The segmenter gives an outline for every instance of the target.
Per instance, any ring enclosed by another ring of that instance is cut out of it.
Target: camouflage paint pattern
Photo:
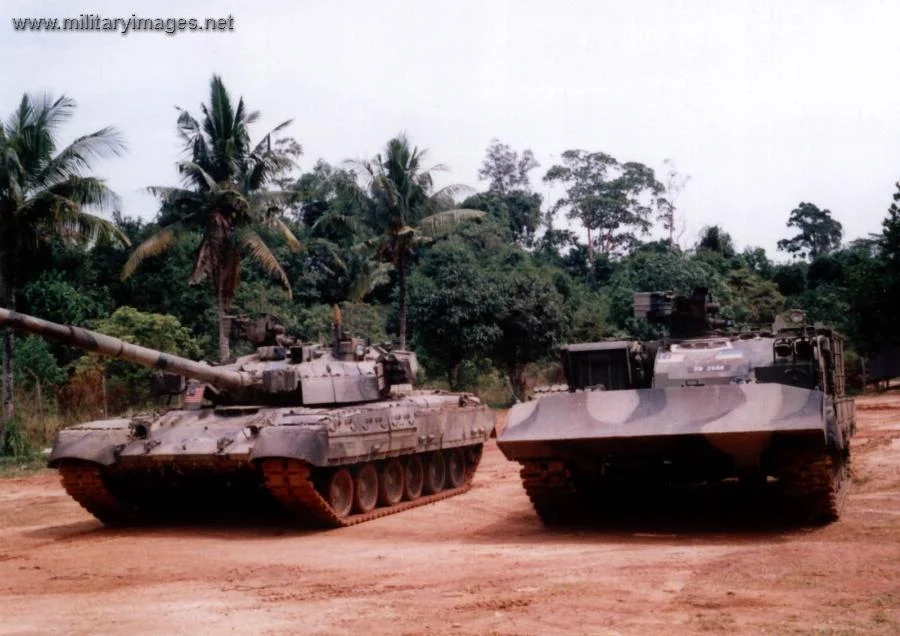
[[[774,368],[773,337],[736,338],[725,335],[700,337],[674,342],[658,352],[653,360],[652,388],[602,390],[553,391],[512,407],[497,444],[508,459],[519,461],[555,458],[590,464],[613,454],[627,462],[647,452],[672,461],[692,462],[704,448],[729,456],[736,465],[758,465],[763,454],[786,442],[823,450],[827,447],[843,448],[851,435],[854,418],[852,398],[836,397],[815,389],[779,383],[758,383],[754,372],[759,367]],[[580,345],[583,350],[613,346],[606,343]]]
[[[219,469],[269,458],[296,459],[318,467],[346,465],[402,455],[483,444],[494,429],[494,414],[473,395],[435,391],[417,391],[407,384],[387,384],[383,350],[366,349],[361,357],[335,359],[332,349],[315,345],[302,347],[302,361],[293,362],[283,353],[275,355],[274,347],[260,347],[260,353],[239,358],[235,364],[216,367],[167,354],[84,329],[54,323],[0,308],[0,326],[36,334],[107,356],[114,357],[199,380],[188,387],[183,409],[85,423],[60,430],[48,463],[54,467],[64,460],[80,460],[104,466],[155,465],[168,467],[209,465]],[[219,405],[200,407],[205,387],[203,382],[218,388]],[[399,359],[413,375],[417,365],[413,354],[395,351],[389,355]]]
[[[145,415],[90,422],[61,430],[49,460],[51,468],[64,459],[79,459],[107,466],[138,461],[165,464],[197,464],[209,460],[244,463],[272,457],[299,459],[315,466],[333,466],[380,459],[391,456],[484,443],[493,429],[493,412],[470,399],[463,406],[459,396],[422,391],[399,398],[366,405],[340,408],[304,408],[230,407],[196,410],[174,410],[159,416]]]
[[[757,455],[767,448],[773,433],[803,436],[813,435],[825,442],[825,397],[821,392],[789,386],[770,384],[747,384],[611,391],[584,391],[550,394],[536,400],[515,405],[510,411],[507,425],[497,443],[508,458],[518,460],[554,456],[557,442],[593,441],[595,447],[602,447],[602,441],[614,442],[628,439],[639,444],[642,438],[653,438],[656,444],[691,436],[700,436],[714,448],[734,456]]]

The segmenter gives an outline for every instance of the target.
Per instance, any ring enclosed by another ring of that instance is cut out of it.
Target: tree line
[[[83,325],[176,354],[226,361],[246,351],[246,344],[232,338],[233,316],[269,313],[309,340],[328,336],[331,305],[341,304],[347,328],[374,341],[393,340],[418,351],[429,379],[456,389],[477,389],[487,375],[502,378],[512,397],[525,396],[529,366],[552,358],[558,343],[618,336],[651,337],[654,328],[631,316],[631,294],[638,291],[709,287],[725,308],[723,316],[739,323],[768,323],[784,308],[799,306],[845,333],[854,352],[865,357],[900,339],[893,328],[891,300],[900,289],[900,185],[879,233],[845,242],[841,225],[829,210],[805,201],[786,213],[790,235],[777,245],[791,260],[776,263],[759,247],[737,251],[724,226],[705,227],[696,244],[686,249],[675,241],[678,193],[688,179],[671,168],[662,182],[648,165],[582,149],[565,150],[540,178],[562,194],[550,203],[531,186],[539,166],[531,150],[518,151],[495,139],[489,144],[477,177],[486,186],[480,192],[463,185],[435,186],[437,172],[448,170],[401,132],[370,159],[347,159],[334,166],[321,158],[305,173],[297,168],[303,146],[289,134],[290,120],[254,139],[252,133],[260,114],[229,93],[220,77],[212,77],[208,99],[196,114],[180,108],[174,127],[184,151],[175,161],[182,183],[147,187],[160,203],[153,221],[128,216],[115,195],[95,173],[96,160],[125,155],[123,135],[110,127],[88,134],[59,149],[57,140],[76,111],[73,99],[25,96],[0,129],[0,304],[62,323]],[[19,392],[44,387],[42,399],[84,408],[103,394],[103,405],[117,411],[146,399],[143,371],[6,331],[2,337],[3,422],[14,418],[13,399]],[[575,223],[583,232],[566,229],[563,218]]]

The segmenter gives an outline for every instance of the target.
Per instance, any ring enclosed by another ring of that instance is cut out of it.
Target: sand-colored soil
[[[774,633],[900,633],[900,396],[859,399],[859,433],[853,441],[854,482],[841,521],[823,528],[693,528],[683,520],[663,528],[549,530],[540,526],[520,485],[516,465],[507,462],[492,442],[469,494],[342,530],[312,532],[271,525],[228,527],[222,525],[122,530],[106,529],[66,496],[54,471],[0,481],[0,634],[63,633],[85,634],[312,633],[589,634]]]

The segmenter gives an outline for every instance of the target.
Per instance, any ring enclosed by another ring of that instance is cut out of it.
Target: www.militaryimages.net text
[[[134,13],[129,17],[107,17],[91,13],[69,18],[27,17],[12,17],[13,30],[17,32],[96,32],[117,33],[124,35],[135,32],[153,32],[174,35],[181,32],[232,32],[235,27],[235,18],[231,15],[224,17],[193,18],[159,17],[155,18],[139,17]]]

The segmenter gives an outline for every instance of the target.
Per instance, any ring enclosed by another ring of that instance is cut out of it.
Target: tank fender
[[[323,428],[312,429],[295,426],[269,426],[260,430],[258,439],[251,450],[249,457],[251,461],[270,458],[290,458],[304,461],[316,466],[322,466],[326,464],[329,448],[327,431]]]
[[[74,459],[92,462],[105,466],[113,465],[117,460],[117,453],[120,448],[130,441],[130,419],[113,419],[87,423],[59,431],[50,456],[48,460],[48,467],[55,468],[61,460]]]

